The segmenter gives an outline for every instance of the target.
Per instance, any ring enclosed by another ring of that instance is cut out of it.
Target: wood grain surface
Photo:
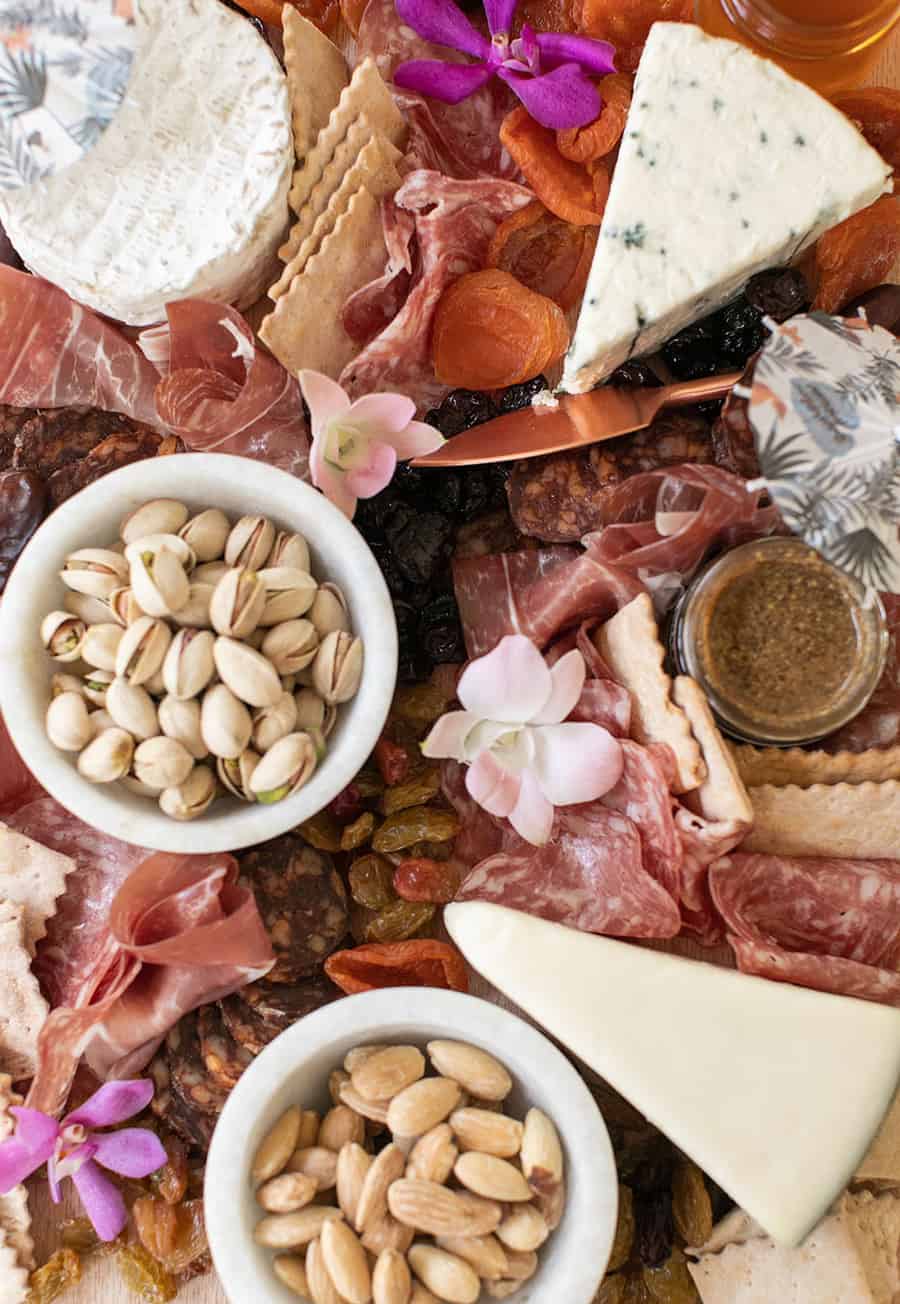
[[[66,1304],[126,1304],[135,1299],[123,1287],[114,1263],[110,1260],[87,1262],[82,1281],[77,1290],[63,1296]],[[31,1199],[37,1262],[43,1262],[58,1244],[59,1218],[72,1215],[78,1210],[67,1204],[58,1209],[50,1203],[46,1193],[46,1183],[42,1180],[32,1184]],[[872,84],[900,86],[900,31],[885,44],[869,79]],[[178,1293],[179,1304],[229,1304],[214,1273],[192,1282]],[[687,942],[684,949],[687,954],[695,953],[698,958],[709,958],[698,948]],[[497,993],[487,992],[483,984],[477,993],[499,999]],[[247,1301],[233,1301],[233,1304],[251,1304]],[[265,1304],[264,1300],[251,1303]]]

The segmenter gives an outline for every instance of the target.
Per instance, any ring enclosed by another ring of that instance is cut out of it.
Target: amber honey
[[[900,18],[900,0],[695,0],[697,22],[711,33],[739,40],[779,63],[790,73],[828,95],[854,87],[863,81],[882,41]]]

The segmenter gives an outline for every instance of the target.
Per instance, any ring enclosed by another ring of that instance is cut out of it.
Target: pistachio
[[[157,800],[159,795],[156,789],[149,787],[136,778],[133,773],[129,773],[120,780],[121,785],[127,790],[138,796],[155,800]]]
[[[310,555],[308,546],[305,539],[299,534],[280,531],[275,534],[274,542],[268,560],[268,565],[272,567],[291,567],[306,572],[310,572]]]
[[[262,651],[270,660],[279,674],[298,673],[313,663],[319,647],[318,638],[314,627],[308,619],[300,618],[283,622],[270,629],[263,641]]]
[[[109,610],[114,620],[123,627],[127,627],[143,614],[145,614],[135,598],[129,586],[123,586],[113,590],[108,601]]]
[[[315,769],[317,762],[315,746],[307,733],[298,732],[287,735],[274,744],[260,761],[251,775],[249,785],[258,802],[265,804],[275,803],[297,791],[308,781]]]
[[[225,560],[229,566],[242,566],[257,571],[265,566],[274,542],[275,532],[273,525],[266,517],[249,515],[241,518],[230,531],[225,548]]]
[[[182,628],[175,635],[171,642],[162,666],[163,683],[168,694],[179,699],[187,700],[197,696],[208,686],[215,672],[213,656],[214,637],[210,631],[191,628]]]
[[[252,634],[260,622],[266,600],[266,591],[260,574],[242,567],[236,567],[226,572],[216,585],[211,598],[209,611],[212,625],[219,634],[237,638],[245,638]]]
[[[142,783],[158,792],[166,788],[177,786],[185,782],[194,765],[193,759],[185,747],[177,741],[162,735],[157,735],[142,742],[135,748],[132,767],[135,777]]]
[[[134,737],[139,740],[145,740],[157,736],[159,729],[156,708],[148,692],[142,687],[133,684],[122,678],[114,678],[106,693],[106,708],[117,726],[128,731]]]
[[[277,671],[270,660],[263,654],[234,639],[222,636],[215,640],[214,649],[215,666],[222,680],[240,700],[252,706],[260,707],[274,705],[279,699],[283,691]]]
[[[197,566],[191,577],[193,581],[210,585],[214,587],[219,581],[231,568],[224,560],[214,560]]]
[[[41,623],[40,636],[44,647],[54,659],[63,662],[72,662],[79,659],[87,627],[82,620],[63,611],[53,611],[48,614]]]
[[[60,576],[67,588],[94,598],[107,599],[112,591],[124,583],[128,573],[128,565],[122,556],[108,549],[85,548],[72,553],[66,558]]]
[[[324,730],[327,708],[326,704],[313,689],[301,688],[295,694],[296,719],[297,727],[304,730],[317,729]]]
[[[246,645],[257,651],[261,649],[267,631],[264,627],[260,626],[249,635],[242,640]]]
[[[181,743],[195,759],[200,760],[208,755],[208,749],[203,739],[201,727],[201,707],[197,700],[182,700],[167,694],[161,701],[158,708],[159,728],[163,734]]]
[[[186,603],[176,612],[171,613],[171,620],[180,627],[209,628],[211,624],[210,615],[210,604],[213,592],[214,586],[208,583],[200,581],[194,581],[192,576]]]
[[[131,735],[122,729],[113,727],[102,730],[85,748],[80,754],[77,763],[78,772],[85,778],[96,783],[104,783],[113,782],[124,777],[128,772],[131,765],[134,748]]]
[[[276,742],[293,731],[296,726],[296,706],[293,696],[287,692],[283,692],[277,701],[271,706],[259,708],[253,713],[253,726],[252,741],[255,748],[260,752],[266,752]]]
[[[316,690],[328,704],[337,704],[347,702],[356,694],[360,683],[363,666],[363,645],[361,640],[344,631],[334,631],[326,636],[322,642],[313,665],[313,683]]]
[[[118,647],[115,667],[116,675],[126,679],[132,684],[145,685],[150,693],[154,691],[150,681],[160,670],[172,637],[168,625],[163,621],[147,615],[139,618],[125,630]]]
[[[243,800],[253,802],[256,798],[249,785],[251,777],[260,759],[259,755],[248,747],[236,758],[219,758],[217,762],[217,774],[224,786],[235,796]]]
[[[161,666],[145,683],[146,690],[154,697],[160,697],[164,696],[166,691],[162,675]]]
[[[113,623],[92,625],[87,628],[80,649],[82,659],[90,666],[104,670],[114,670],[118,647],[124,633],[122,626]]]
[[[87,625],[98,623],[106,623],[111,620],[111,613],[108,605],[104,600],[82,593],[69,590],[64,596],[63,607],[66,612],[76,616]]]
[[[212,562],[222,557],[230,529],[230,523],[225,513],[218,509],[207,509],[187,521],[177,533],[191,547],[198,561],[202,563]]]
[[[332,632],[350,630],[349,611],[345,597],[338,586],[329,581],[320,586],[308,613],[308,617],[315,627],[321,641]]]
[[[321,729],[314,728],[307,731],[313,743],[317,758],[317,762],[321,762],[324,758],[327,752],[326,736]]]
[[[89,717],[94,737],[106,730],[117,728],[111,716],[105,709],[102,708],[95,711],[91,712]]]
[[[83,681],[76,676],[58,672],[51,677],[51,696],[55,698],[63,693],[73,692],[83,696]]]
[[[131,561],[130,572],[130,585],[134,596],[143,611],[152,616],[161,617],[174,613],[186,604],[189,596],[190,584],[184,566],[177,556],[166,546],[162,546],[157,550],[143,552]]]
[[[264,626],[272,626],[303,615],[313,603],[318,587],[316,581],[307,571],[287,566],[276,566],[261,570],[258,575],[265,587],[265,604],[259,623]]]
[[[209,688],[203,698],[201,709],[201,728],[203,740],[207,748],[214,756],[230,759],[239,757],[249,744],[252,731],[252,721],[249,713],[244,705],[224,683]]]
[[[154,556],[163,548],[172,553],[181,563],[186,572],[194,572],[196,559],[192,549],[184,540],[174,533],[155,533],[140,538],[128,544],[125,549],[125,558],[129,565],[148,553]]]
[[[80,751],[87,746],[94,736],[94,731],[90,722],[86,702],[79,692],[63,692],[52,699],[48,707],[45,720],[47,736],[54,745],[64,751]]]
[[[217,788],[215,775],[207,766],[195,766],[183,783],[166,788],[160,793],[159,800],[160,809],[172,818],[182,821],[188,821],[196,818],[207,810],[215,798]]]
[[[106,708],[106,696],[109,686],[115,677],[114,670],[94,669],[85,673],[83,681],[83,694],[88,702],[100,708]]]
[[[145,503],[124,517],[119,528],[120,537],[126,545],[149,535],[160,533],[168,533],[177,534],[188,519],[189,511],[185,505],[173,499],[155,499]]]

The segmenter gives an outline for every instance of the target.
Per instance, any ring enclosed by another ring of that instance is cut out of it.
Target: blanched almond
[[[417,1242],[409,1251],[409,1261],[416,1275],[428,1289],[448,1304],[475,1304],[480,1294],[480,1281],[472,1267],[459,1257],[430,1245]]]
[[[279,1118],[263,1139],[255,1154],[251,1170],[251,1174],[255,1182],[261,1183],[278,1174],[285,1168],[296,1146],[300,1128],[301,1112],[296,1106],[290,1106]]]
[[[330,1073],[328,1083],[330,1097],[334,1105],[342,1104],[341,1088],[350,1083],[350,1076],[344,1069],[335,1069]]]
[[[459,1103],[460,1089],[456,1081],[443,1077],[435,1077],[421,1080],[404,1089],[391,1100],[387,1113],[387,1125],[395,1136],[410,1137],[419,1137],[446,1119]]]
[[[513,1158],[519,1153],[524,1127],[519,1121],[491,1111],[470,1107],[455,1110],[450,1119],[450,1126],[463,1150],[474,1150],[504,1158]]]
[[[314,1179],[302,1173],[283,1173],[271,1179],[259,1188],[256,1195],[257,1201],[264,1210],[271,1213],[290,1213],[302,1208],[311,1202],[317,1191],[317,1185]]]
[[[433,1128],[418,1139],[410,1153],[406,1173],[407,1178],[417,1178],[442,1184],[446,1182],[452,1171],[459,1153],[458,1149],[454,1142],[450,1124],[443,1123]]]
[[[345,1057],[343,1067],[350,1076],[370,1057],[387,1048],[383,1043],[373,1045],[366,1045],[353,1048]]]
[[[308,1246],[305,1264],[310,1294],[314,1304],[345,1304],[330,1277],[325,1263],[320,1240],[314,1240]]]
[[[338,1155],[336,1174],[336,1187],[338,1204],[350,1224],[356,1225],[356,1216],[359,1199],[366,1176],[372,1163],[372,1159],[360,1145],[354,1142],[348,1142],[341,1149]]]
[[[507,1070],[496,1058],[480,1048],[467,1043],[448,1040],[435,1040],[427,1044],[428,1053],[435,1068],[439,1074],[453,1079],[472,1096],[488,1101],[502,1101],[512,1089],[512,1080]]]
[[[520,1282],[527,1280],[536,1272],[538,1265],[538,1255],[533,1252],[520,1252],[510,1249],[506,1249],[508,1267],[506,1272],[508,1276]]]
[[[521,1150],[521,1161],[526,1180],[534,1192],[541,1195],[550,1195],[563,1178],[563,1158],[560,1140],[555,1125],[541,1109],[531,1108],[526,1115]]]
[[[321,1234],[322,1255],[329,1275],[340,1296],[352,1304],[369,1304],[372,1296],[371,1276],[366,1252],[355,1233],[345,1223],[331,1220],[323,1226]]]
[[[284,1254],[276,1256],[273,1262],[273,1268],[277,1278],[302,1300],[308,1301],[310,1297],[309,1286],[303,1259],[298,1256]]]
[[[531,1201],[533,1194],[521,1171],[508,1161],[478,1152],[470,1151],[460,1156],[454,1167],[454,1174],[463,1186],[488,1199],[505,1202]]]
[[[554,1231],[559,1225],[565,1208],[566,1198],[566,1184],[564,1180],[547,1196],[539,1195],[536,1202],[546,1221],[549,1231]]]
[[[411,1274],[404,1255],[395,1250],[385,1249],[378,1257],[372,1273],[372,1290],[374,1304],[409,1304],[412,1287]]]
[[[522,1204],[511,1209],[501,1223],[497,1230],[497,1235],[503,1244],[514,1251],[529,1252],[537,1250],[549,1237],[549,1229],[542,1213],[533,1204]]]
[[[432,1182],[416,1179],[403,1179],[393,1182],[388,1192],[388,1206],[391,1213],[397,1220],[418,1231],[437,1236],[482,1236],[498,1226],[503,1211],[491,1201],[477,1200]]]
[[[363,1143],[365,1139],[365,1120],[345,1104],[340,1104],[331,1109],[324,1117],[319,1128],[317,1145],[338,1153],[347,1142]]]
[[[471,1265],[480,1277],[486,1280],[498,1280],[505,1275],[507,1268],[507,1257],[503,1247],[494,1235],[467,1237],[438,1237],[436,1241],[438,1247],[457,1255]]]
[[[320,1123],[320,1115],[314,1110],[302,1110],[300,1130],[295,1149],[306,1149],[316,1145]]]
[[[335,1152],[320,1146],[314,1146],[309,1148],[296,1150],[291,1156],[287,1166],[289,1171],[303,1173],[315,1180],[319,1191],[329,1190],[335,1186],[336,1179],[337,1159]]]
[[[497,1299],[505,1299],[516,1293],[522,1284],[516,1280],[504,1279],[486,1282],[485,1285],[488,1295],[492,1298]]]
[[[414,1282],[410,1299],[410,1304],[439,1304],[435,1296],[424,1286],[419,1282]]]
[[[415,1238],[413,1229],[401,1224],[387,1212],[383,1217],[372,1222],[362,1234],[362,1242],[367,1251],[376,1255],[381,1253],[386,1249],[393,1249],[405,1254]]]
[[[387,1201],[389,1186],[404,1174],[406,1163],[404,1152],[396,1145],[391,1143],[376,1156],[365,1178],[357,1206],[356,1221],[357,1228],[361,1231],[365,1231],[388,1212]]]
[[[258,1222],[254,1231],[254,1238],[259,1244],[275,1249],[290,1249],[304,1246],[319,1236],[325,1223],[331,1219],[340,1219],[344,1216],[337,1209],[317,1206],[310,1206],[293,1213],[267,1216]]]
[[[358,1093],[352,1085],[352,1081],[349,1078],[340,1085],[340,1100],[355,1112],[359,1114],[366,1119],[382,1125],[387,1122],[389,1101],[368,1101]]]
[[[425,1059],[418,1047],[407,1045],[399,1045],[384,1048],[357,1065],[351,1075],[354,1089],[367,1100],[384,1100],[392,1098],[405,1088],[421,1079],[425,1071]]]

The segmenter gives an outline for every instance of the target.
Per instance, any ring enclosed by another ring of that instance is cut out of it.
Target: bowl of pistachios
[[[113,836],[152,849],[204,853],[237,849],[281,834],[323,809],[350,782],[369,756],[387,718],[397,670],[397,633],[389,594],[375,559],[358,531],[328,500],[306,483],[258,461],[219,454],[187,454],[142,461],[113,473],[64,502],[35,534],[12,571],[0,609],[0,710],[16,748],[44,788],[77,817]]]

